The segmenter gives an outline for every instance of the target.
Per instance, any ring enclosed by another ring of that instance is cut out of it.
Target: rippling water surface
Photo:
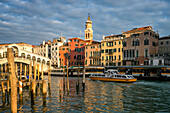
[[[29,94],[27,89],[24,90],[24,96],[23,105],[20,105],[18,101],[18,106],[19,112],[76,112],[117,112],[127,112],[129,113],[136,112],[140,113],[141,112],[149,113],[154,112],[170,112],[170,82],[165,82],[141,81],[139,80],[135,83],[126,83],[106,82],[92,81],[87,78],[86,79],[86,87],[85,92],[82,92],[82,85],[80,84],[79,89],[80,90],[76,91],[76,83],[78,79],[79,78],[70,78],[70,89],[69,96],[66,91],[64,94],[63,89],[63,79],[60,77],[52,77],[51,90],[51,96],[49,91],[48,90],[46,101],[46,105],[43,105],[43,101],[42,94],[39,86],[38,90],[37,88],[36,100],[35,105],[31,105],[31,99],[30,94]],[[1,101],[0,104],[1,105],[0,112],[10,112],[10,108],[6,105],[5,107],[2,107],[2,101]],[[61,82],[61,85],[62,93],[61,98],[59,93],[60,84]],[[80,77],[80,83],[82,79]],[[1,99],[2,100],[2,96],[1,94]]]

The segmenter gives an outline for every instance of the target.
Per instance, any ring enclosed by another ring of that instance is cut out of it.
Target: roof
[[[162,37],[157,40],[163,40],[170,39],[170,35],[168,36]]]
[[[145,27],[135,28],[131,30],[123,32],[123,33],[127,33],[139,31],[144,30],[151,30],[153,28],[151,26],[147,26]]]
[[[107,36],[104,38],[115,37],[122,36],[122,34],[120,34],[116,35]]]

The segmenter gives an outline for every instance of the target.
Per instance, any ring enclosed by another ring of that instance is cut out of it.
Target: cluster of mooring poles
[[[30,62],[29,67],[27,66],[24,67],[24,76],[28,75],[29,73],[29,79],[27,80],[22,80],[22,73],[23,75],[22,68],[22,63],[20,63],[20,75],[18,75],[18,69],[17,64],[14,63],[14,54],[12,48],[8,48],[7,51],[7,59],[8,63],[9,64],[5,65],[5,73],[3,73],[3,69],[2,65],[0,68],[1,74],[1,82],[0,80],[1,85],[2,99],[3,107],[5,107],[7,105],[5,104],[10,105],[11,103],[11,112],[13,113],[17,113],[18,110],[21,109],[21,108],[17,109],[18,90],[16,89],[19,89],[19,103],[21,106],[22,108],[23,103],[23,88],[26,86],[28,86],[31,96],[31,106],[34,107],[35,103],[37,89],[41,89],[43,97],[43,106],[47,106],[46,105],[47,85],[45,80],[43,80],[43,74],[44,76],[43,67],[43,63],[41,66],[41,81],[40,78],[39,64],[36,64],[34,60],[33,63],[33,67],[34,77],[32,77],[32,61]],[[50,73],[51,69],[50,64],[49,62],[48,75],[48,83],[49,95],[51,95],[51,75]],[[38,75],[38,79],[37,77]],[[11,96],[11,100],[10,98]],[[7,99],[7,103],[6,101]],[[8,72],[10,73],[7,73]],[[5,79],[6,78],[8,79]]]
[[[67,60],[67,66],[66,70],[67,74],[67,80],[66,82],[65,73],[65,69],[63,65],[63,82],[62,81],[59,85],[59,89],[60,99],[61,100],[62,95],[62,91],[61,87],[63,83],[63,93],[65,94],[66,87],[67,89],[67,93],[69,96],[69,79],[68,64],[68,58]],[[77,72],[78,78],[78,80],[76,82],[76,93],[78,94],[79,93],[80,79],[80,66],[79,64]],[[84,93],[85,89],[85,66],[83,67],[83,71],[82,86],[82,90]]]

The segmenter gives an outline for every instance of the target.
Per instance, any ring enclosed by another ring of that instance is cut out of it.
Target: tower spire
[[[88,13],[88,20],[90,20],[90,13]]]

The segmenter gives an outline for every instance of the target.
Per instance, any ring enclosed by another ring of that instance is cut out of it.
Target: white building
[[[60,67],[59,54],[59,47],[63,45],[65,42],[66,44],[66,38],[62,37],[59,37],[59,39],[56,38],[56,40],[55,38],[51,44],[51,65],[55,67]]]
[[[37,54],[42,56],[47,57],[50,59],[51,59],[51,65],[55,67],[60,67],[59,56],[59,47],[63,45],[65,42],[66,44],[66,38],[62,37],[59,37],[59,39],[55,38],[55,40],[54,38],[52,42],[48,40],[48,42],[43,41],[43,43],[33,48],[33,52]]]
[[[34,47],[33,49],[33,53],[37,54],[41,56],[47,57],[47,58],[51,59],[51,41],[48,40],[48,42],[43,41],[43,43],[39,45]]]
[[[149,65],[154,66],[166,66],[170,65],[170,54],[153,54],[155,55],[150,55],[149,61]]]

